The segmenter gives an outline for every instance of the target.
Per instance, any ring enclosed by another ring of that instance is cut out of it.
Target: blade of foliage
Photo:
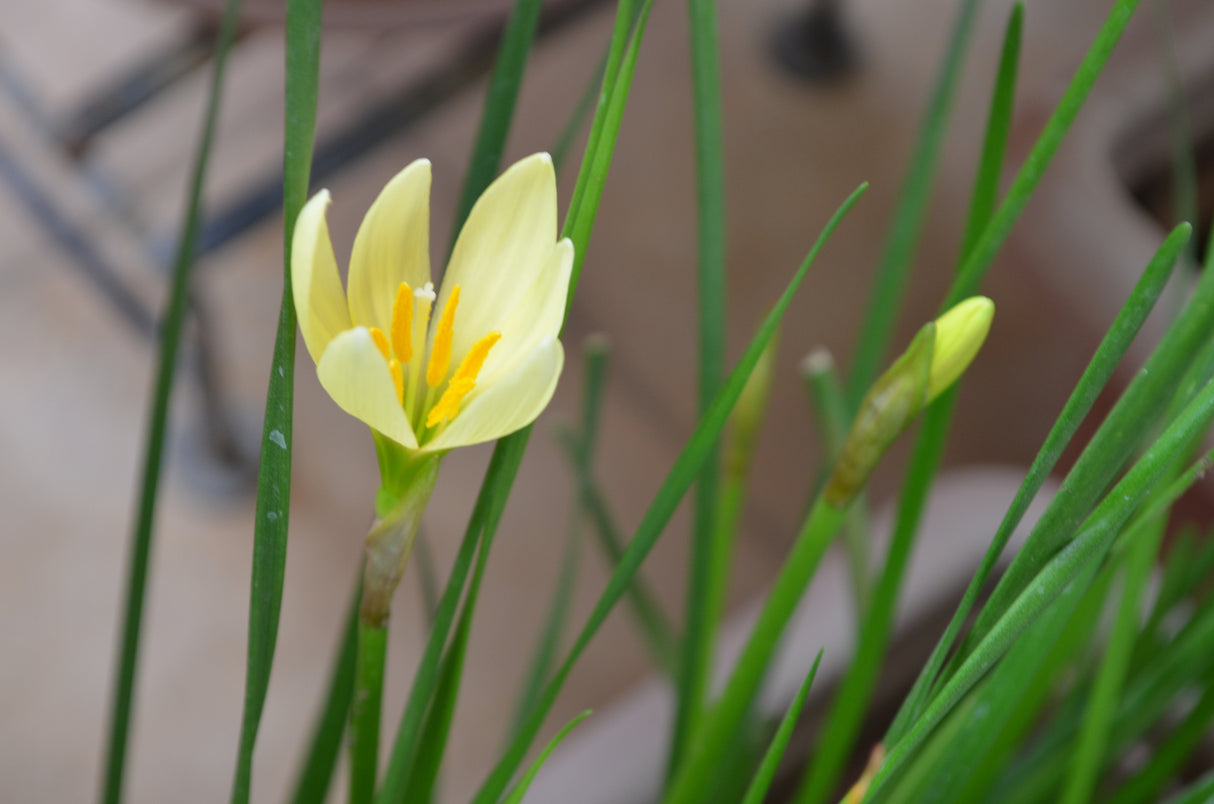
[[[866,714],[892,632],[902,583],[923,515],[944,451],[958,391],[955,386],[926,411],[922,428],[918,434],[900,494],[895,524],[886,560],[862,622],[857,650],[831,707],[814,756],[796,798],[798,804],[818,804],[826,800],[838,782]],[[961,253],[962,263],[992,216],[1009,133],[1019,57],[1023,12],[1020,4],[1014,5],[1006,27],[998,70]]]
[[[529,713],[551,673],[553,664],[568,615],[580,560],[584,525],[588,514],[584,509],[579,488],[575,488],[567,529],[565,548],[552,600],[517,701],[515,714],[509,736],[516,733]],[[609,347],[605,338],[588,338],[583,349],[585,370],[581,422],[578,440],[578,462],[585,465],[587,474],[597,446],[603,392],[609,356]]]
[[[478,555],[473,583],[450,644],[443,658],[432,702],[427,712],[417,753],[416,768],[406,789],[405,804],[429,804],[434,798],[443,759],[457,702],[472,618],[470,614],[475,608],[475,597],[472,592],[477,586],[477,580],[487,559],[487,552],[483,550]]]
[[[1200,700],[1175,729],[1153,752],[1146,766],[1140,770],[1109,799],[1109,804],[1146,804],[1162,800],[1161,794],[1165,786],[1208,734],[1214,719],[1214,679],[1207,679],[1207,684]]]
[[[802,370],[820,432],[825,446],[823,454],[820,487],[841,450],[850,426],[850,416],[845,392],[830,354],[824,350],[816,350],[803,362]],[[843,536],[843,543],[847,559],[855,609],[857,632],[864,619],[871,593],[872,580],[868,544],[870,531],[867,500],[862,493],[854,501],[848,514]]]
[[[969,254],[953,287],[946,307],[975,293],[983,277],[1029,199],[1107,62],[1111,53],[1141,0],[1117,0],[1063,95],[1059,101],[996,212]]]
[[[894,775],[940,722],[1006,652],[1010,646],[1085,566],[1103,559],[1122,528],[1171,464],[1196,435],[1204,431],[1214,414],[1214,383],[1210,383],[1156,441],[1146,453],[1108,494],[1084,524],[1077,536],[1045,565],[940,690],[901,741],[894,745],[874,781],[873,794]]]
[[[704,801],[717,782],[717,775],[742,729],[786,627],[830,544],[845,519],[846,511],[828,504],[820,496],[803,524],[790,552],[770,590],[749,637],[719,698],[697,730],[685,759],[663,799],[664,804],[692,804]]]
[[[599,94],[605,71],[607,56],[605,51],[603,56],[582,93],[569,117],[559,133],[550,150],[554,165],[558,172],[564,164],[575,137],[594,107]]]
[[[1214,771],[1211,771],[1177,795],[1167,800],[1166,804],[1207,804],[1214,796]]]
[[[309,749],[290,799],[293,804],[323,804],[327,797],[333,774],[340,752],[355,685],[358,617],[362,575],[361,568],[344,623],[342,638],[331,669],[323,705],[315,726]]]
[[[929,416],[925,419],[904,479],[897,518],[884,569],[874,589],[867,615],[861,628],[859,643],[851,664],[836,694],[825,723],[820,732],[815,753],[794,800],[798,804],[820,804],[832,794],[854,745],[879,674],[896,615],[898,596],[930,488],[944,451],[949,416]],[[946,392],[931,407],[943,405],[951,408],[956,396],[955,388]]]
[[[817,671],[822,654],[821,649],[817,655],[809,673],[793,700],[782,720],[758,769],[755,774],[741,804],[762,804],[771,785],[783,754],[791,737]]]
[[[628,602],[640,635],[655,664],[672,679],[677,679],[678,662],[675,651],[678,643],[674,630],[663,613],[655,595],[643,577],[637,574],[626,591]],[[590,520],[599,545],[613,572],[617,569],[627,550],[598,483],[577,455],[577,444],[564,437],[557,437],[574,467],[580,505]]]
[[[195,256],[204,185],[223,89],[228,50],[235,36],[241,1],[228,0],[216,42],[209,94],[186,197],[186,208],[160,330],[158,361],[149,412],[136,521],[131,538],[126,577],[124,612],[118,662],[110,704],[110,719],[101,798],[108,804],[117,804],[122,795],[146,589],[149,570],[155,512],[176,363],[187,310],[191,276]]]
[[[614,150],[614,136],[607,136],[611,143],[604,146],[603,138],[607,130],[613,127],[618,131],[621,114],[612,113],[612,105],[620,80],[626,49],[641,9],[634,0],[618,0],[615,20],[603,67],[603,77],[593,120],[584,150],[575,186],[567,212],[562,235],[573,237],[574,222],[580,219],[584,200],[592,182],[599,151],[605,146],[610,152]],[[571,277],[571,287],[576,287],[580,271],[575,271]],[[632,78],[630,74],[623,86],[626,95]],[[575,254],[575,267],[580,265]],[[610,165],[610,153],[605,164]],[[587,238],[579,242],[584,247]]]
[[[591,714],[590,709],[578,715],[559,732],[547,745],[516,786],[505,800],[504,804],[521,804],[530,785],[552,752],[579,723]]]
[[[448,250],[453,249],[456,238],[475,202],[497,175],[512,121],[519,91],[543,4],[541,0],[516,0],[506,23],[486,95],[476,139],[458,204]]]
[[[1157,423],[1196,352],[1203,345],[1214,324],[1214,275],[1202,278],[1195,293],[1147,362],[1119,399],[1064,480],[1055,496],[981,611],[967,642],[971,644],[981,638],[1040,567],[1072,537],[1075,526],[1086,514],[1138,445],[1144,433]],[[1184,223],[1176,228],[1157,254],[1156,259],[1175,259],[1184,249],[1191,227]]]
[[[491,505],[496,505],[499,514],[507,499],[532,430],[530,426],[498,442],[452,574],[440,605],[399,726],[384,781],[376,801],[382,802],[400,801],[414,767],[420,729],[436,683],[441,657],[471,565],[471,558],[479,540],[490,541],[493,534],[488,524]],[[623,114],[650,3],[646,2],[637,13],[633,27],[633,2],[620,2],[604,80],[604,88],[592,127],[584,159],[562,234],[573,239],[575,262],[569,290],[569,304],[573,298]]]
[[[892,224],[883,256],[875,277],[871,298],[853,357],[848,384],[848,399],[853,410],[877,377],[888,353],[899,305],[904,295],[912,260],[922,233],[928,209],[931,190],[956,92],[980,3],[976,0],[962,0],[955,19],[944,58],[936,78]]]
[[[295,0],[287,6],[284,162],[284,248],[285,262],[283,292],[268,385],[257,488],[245,698],[232,800],[234,804],[243,804],[249,800],[254,746],[267,691],[276,643],[285,569],[291,477],[291,459],[296,323],[290,278],[289,258],[295,220],[307,197],[315,126],[318,88],[321,26],[321,3],[317,0]]]
[[[722,108],[715,0],[688,0],[697,178],[698,244],[698,411],[702,416],[720,387],[724,367],[726,303],[725,299],[726,229]],[[720,481],[719,455],[715,451],[708,457],[694,491],[692,533],[682,646],[676,690],[676,707],[667,768],[677,768],[688,734],[698,719],[705,701],[713,644],[710,602],[717,533],[714,526]]]
[[[951,735],[938,734],[933,741],[942,743],[939,756],[923,774],[924,782],[909,799],[929,804],[933,802],[966,802],[983,801],[993,776],[1007,763],[1008,755],[1017,748],[1055,690],[1058,675],[1087,648],[1105,602],[1113,574],[1107,568],[1096,574],[1094,567],[1088,569],[1069,586],[1016,643],[968,699],[965,720]],[[914,765],[925,765],[927,751]],[[959,707],[952,716],[959,717],[963,710]]]
[[[1005,161],[1012,121],[1023,31],[1024,6],[1022,2],[1016,2],[1011,9],[1005,28],[999,65],[995,80],[988,112],[983,144],[970,201],[970,210],[960,252],[962,263],[974,249],[991,219],[998,199],[999,185]]]
[[[574,263],[571,271],[569,295],[566,308],[566,317],[580,279],[586,251],[613,156],[639,53],[652,6],[652,0],[645,0],[634,10],[633,0],[621,0],[617,8],[616,26],[613,34],[599,107],[591,131],[571,203],[566,218],[563,235],[571,238],[575,247]]]
[[[1214,609],[1208,608],[1200,611],[1150,665],[1140,669],[1127,685],[1109,736],[1109,757],[1118,756],[1140,740],[1175,708],[1177,691],[1208,678],[1214,666],[1208,646],[1214,635]],[[1066,774],[1083,715],[1082,707],[1068,704],[1082,704],[1083,699],[1073,697],[1061,709],[1036,742],[1004,770],[993,790],[991,802],[1033,802],[1055,795]]]
[[[382,784],[376,796],[377,804],[392,804],[403,800],[415,762],[424,715],[430,704],[440,676],[440,663],[472,565],[473,558],[490,521],[495,520],[494,509],[500,517],[532,430],[528,427],[499,441],[495,447],[445,589],[435,614],[434,623],[418,666],[402,718],[399,724]]]
[[[713,405],[701,419],[670,471],[642,520],[622,559],[564,662],[548,685],[534,711],[510,748],[498,763],[473,800],[474,804],[491,804],[504,791],[573,666],[630,584],[696,476],[764,349],[774,335],[782,317],[823,243],[867,187],[862,185],[843,204],[827,224],[819,238],[726,380]]]
[[[1093,355],[1037,454],[950,622],[901,707],[886,736],[887,743],[891,745],[897,742],[921,711],[937,679],[937,675],[1013,532],[1110,378],[1156,303],[1170,277],[1182,244],[1170,237],[1147,267],[1124,304]]]

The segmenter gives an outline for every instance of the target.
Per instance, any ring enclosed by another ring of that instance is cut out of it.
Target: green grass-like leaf
[[[1134,466],[1108,494],[1080,529],[1080,533],[1048,562],[991,628],[930,703],[901,740],[893,746],[873,783],[872,796],[897,773],[941,721],[997,662],[1024,631],[1083,569],[1104,558],[1122,528],[1170,466],[1197,435],[1205,431],[1214,415],[1214,383],[1211,383],[1194,399]]]
[[[552,752],[579,723],[591,714],[590,709],[578,715],[559,732],[547,745],[505,800],[504,804],[522,804],[525,795],[534,779]]]
[[[791,737],[817,671],[822,655],[821,649],[816,657],[809,673],[789,707],[772,739],[768,749],[745,794],[742,804],[762,804],[774,778],[784,752]]]
[[[827,238],[864,190],[864,185],[849,197],[832,218],[725,382],[714,403],[700,421],[650,505],[616,570],[565,660],[545,690],[535,710],[512,745],[493,770],[473,800],[474,804],[491,804],[504,791],[574,664],[632,582],[641,564],[660,536],[682,497],[696,477],[763,350],[774,335],[781,319],[814,259]]]
[[[552,600],[517,701],[515,715],[509,736],[513,737],[529,713],[550,675],[567,619],[580,561],[584,527],[588,514],[584,509],[579,488],[575,488],[566,536],[566,543]],[[602,402],[610,350],[605,338],[595,337],[587,340],[583,348],[585,372],[583,389],[581,422],[577,442],[579,449],[578,462],[584,465],[587,474],[597,448]]]
[[[327,797],[333,774],[340,752],[355,685],[357,642],[358,612],[361,595],[361,569],[344,623],[343,634],[331,670],[324,700],[301,771],[289,800],[295,804],[323,804]]]
[[[234,804],[244,804],[249,800],[253,751],[268,688],[276,642],[285,570],[290,499],[296,321],[291,288],[289,258],[295,220],[307,197],[315,129],[318,88],[321,27],[321,3],[317,0],[296,0],[288,5],[286,21],[286,69],[284,155],[284,285],[267,392],[263,437],[258,475],[245,699],[232,800]]]
[[[896,743],[925,705],[946,657],[951,650],[983,587],[993,571],[1009,539],[1070,441],[1106,384],[1156,303],[1171,274],[1183,244],[1183,236],[1174,232],[1151,261],[1105,335],[1077,383],[1029,469],[947,628],[918,677],[886,736],[890,744]]]
[[[976,0],[962,0],[921,126],[908,172],[891,225],[884,252],[874,280],[872,294],[851,364],[847,387],[850,406],[854,410],[877,377],[889,350],[899,305],[904,295],[911,265],[927,215],[932,184],[943,146],[948,123],[980,3]]]
[[[543,0],[517,0],[506,23],[494,68],[489,82],[479,126],[456,212],[448,252],[452,250],[461,228],[476,201],[498,174],[525,68],[530,54]]]
[[[203,191],[223,90],[227,54],[235,35],[241,0],[228,0],[216,41],[208,99],[186,198],[186,207],[160,329],[158,361],[148,416],[137,514],[129,548],[123,618],[117,666],[110,704],[110,718],[101,799],[108,804],[117,804],[122,797],[145,598],[160,477],[176,363],[187,309],[191,276],[195,258]]]
[[[688,0],[697,178],[698,244],[698,358],[697,389],[699,414],[704,414],[719,389],[724,369],[726,298],[726,228],[722,107],[715,0]],[[693,495],[692,533],[682,646],[676,693],[676,708],[668,759],[670,772],[677,766],[689,734],[697,722],[705,702],[714,641],[712,616],[714,568],[722,566],[715,556],[718,543],[715,524],[720,477],[716,450],[707,458]]]

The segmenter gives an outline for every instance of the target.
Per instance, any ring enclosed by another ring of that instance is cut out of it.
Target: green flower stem
[[[846,394],[837,372],[832,356],[823,348],[811,353],[802,363],[801,370],[825,446],[823,464],[827,472],[837,459],[848,434],[850,419]],[[842,537],[850,576],[857,623],[862,622],[867,609],[872,585],[872,573],[869,554],[869,538],[870,526],[867,501],[861,493],[852,504]]]
[[[727,750],[733,738],[742,727],[785,629],[827,549],[846,518],[846,508],[835,507],[820,496],[805,521],[790,553],[767,598],[749,639],[717,704],[707,712],[690,745],[686,756],[665,798],[663,804],[697,804],[706,800],[715,776],[714,771],[725,763]]]
[[[351,713],[351,737],[350,804],[368,804],[373,800],[376,780],[384,671],[386,655],[387,633],[386,625],[359,621],[356,684]]]
[[[360,620],[367,625],[384,626],[389,614],[391,598],[403,575],[423,515],[436,481],[441,455],[408,456],[405,460],[398,474],[384,474],[384,485],[380,490],[376,503],[377,519],[366,538],[362,601],[360,609]],[[385,465],[381,456],[381,471]]]

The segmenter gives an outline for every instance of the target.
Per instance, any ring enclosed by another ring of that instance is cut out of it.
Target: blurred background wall
[[[97,785],[123,572],[153,356],[152,339],[203,102],[217,3],[138,0],[8,0],[0,34],[0,659],[0,787],[9,801],[79,801]],[[207,222],[188,348],[175,399],[166,492],[160,509],[129,780],[130,801],[223,800],[230,784],[243,688],[255,451],[282,278],[280,194],[283,58],[278,4],[252,2],[232,60],[207,195]],[[821,344],[846,363],[956,1],[840,0],[853,66],[830,79],[796,72],[797,29],[808,0],[721,0],[720,15],[727,161],[730,343],[735,357],[837,203],[862,180],[873,187],[824,250],[783,329],[777,384],[737,558],[735,602],[757,595],[780,561],[811,483],[818,446],[795,364]],[[495,754],[555,579],[572,494],[564,460],[550,434],[578,408],[581,340],[605,332],[614,348],[598,473],[626,531],[635,524],[694,423],[695,194],[685,5],[657,2],[565,343],[570,360],[553,406],[540,421],[490,562],[451,748],[448,801],[465,800]],[[1172,41],[1158,4],[1147,1],[984,288],[999,307],[990,342],[964,386],[949,463],[1028,463],[1120,301],[1162,237],[1168,220],[1166,108],[1175,75],[1189,94],[1193,132],[1209,134],[1214,84],[1214,13],[1199,1],[1172,3]],[[317,184],[333,191],[330,225],[341,263],[363,213],[385,180],[414,157],[433,160],[432,242],[443,245],[477,122],[500,2],[330,3],[322,60]],[[257,755],[254,800],[280,800],[307,735],[370,518],[376,471],[369,435],[321,392],[306,351],[299,349],[292,528],[278,656]],[[986,3],[957,104],[899,337],[907,337],[937,308],[955,261],[1008,2]],[[552,147],[592,73],[611,26],[610,3],[560,0],[532,58],[506,160]],[[1011,162],[1022,159],[1107,11],[1106,0],[1029,1]],[[626,615],[618,610],[567,684],[552,722],[609,702],[650,670]],[[425,525],[441,575],[451,560],[489,451],[454,453],[445,464]],[[391,643],[386,712],[399,711],[426,627],[415,576],[400,590]],[[677,517],[644,571],[670,612],[681,607],[687,518]],[[587,548],[573,622],[585,616],[606,578],[600,555]],[[878,498],[898,482],[901,450],[875,480]],[[574,183],[580,139],[559,174],[563,203]]]

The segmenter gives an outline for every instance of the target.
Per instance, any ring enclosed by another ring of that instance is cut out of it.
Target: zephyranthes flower
[[[496,439],[532,423],[550,400],[562,368],[563,352],[557,337],[562,323],[573,256],[571,240],[557,240],[557,199],[552,161],[547,154],[536,154],[513,165],[487,189],[474,206],[458,238],[437,294],[431,281],[429,258],[429,194],[431,178],[429,160],[416,160],[389,181],[365,217],[354,241],[347,290],[343,290],[325,219],[330,194],[322,189],[302,209],[293,236],[291,266],[295,305],[304,341],[317,366],[320,383],[341,408],[411,453],[442,453],[453,448]]]

